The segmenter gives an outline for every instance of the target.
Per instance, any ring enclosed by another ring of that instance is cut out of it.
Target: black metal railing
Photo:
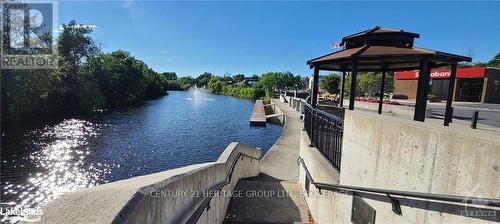
[[[309,194],[310,184],[314,185],[319,190],[326,190],[349,194],[372,193],[385,195],[391,200],[387,200],[393,204],[393,211],[397,210],[401,213],[400,203],[391,196],[399,196],[411,198],[442,201],[457,203],[469,204],[487,206],[500,207],[500,199],[496,198],[490,198],[466,196],[452,195],[417,192],[395,190],[364,187],[326,183],[316,182],[310,173],[302,157],[298,157],[297,161],[300,169],[301,165],[305,172],[306,184],[305,189]],[[394,207],[400,207],[397,209]]]
[[[340,107],[332,105],[326,105],[320,104],[318,107],[319,109],[323,111],[334,115],[343,120],[344,119],[345,109],[344,107]]]
[[[342,148],[343,128],[343,118],[334,115],[319,109],[312,107],[307,100],[304,109],[304,127],[308,135],[312,145],[318,149],[333,166],[340,172]]]

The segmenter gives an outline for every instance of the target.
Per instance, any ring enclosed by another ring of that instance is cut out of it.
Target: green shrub
[[[431,102],[441,102],[441,101],[440,97],[439,97],[435,95],[429,94],[431,95],[428,95],[427,99]]]
[[[408,99],[408,96],[404,94],[394,94],[392,97],[392,99]]]

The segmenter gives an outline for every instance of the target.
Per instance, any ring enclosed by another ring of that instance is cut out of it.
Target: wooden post
[[[314,67],[313,81],[312,96],[311,101],[311,105],[315,108],[317,108],[318,90],[319,90],[318,86],[319,80],[319,69],[316,67]]]
[[[343,106],[344,91],[345,89],[345,79],[346,73],[344,70],[342,73],[341,89],[340,94],[339,107],[342,108]]]
[[[384,94],[385,84],[386,72],[386,68],[384,65],[382,68],[382,77],[380,91],[379,103],[378,114],[381,114],[382,112],[382,107]]]
[[[357,60],[353,62],[351,76],[350,96],[349,103],[349,110],[354,110],[355,97],[356,89],[356,80],[357,76],[358,64]]]
[[[445,115],[444,122],[444,126],[449,126],[449,124],[453,115],[452,105],[455,82],[457,66],[457,63],[453,63],[451,66],[450,78],[449,79],[448,93],[447,97]]]
[[[427,101],[427,97],[429,88],[430,74],[430,66],[431,68],[429,61],[426,59],[422,59],[421,63],[418,80],[417,91],[416,101],[414,115],[414,120],[423,122],[425,121],[425,117]]]

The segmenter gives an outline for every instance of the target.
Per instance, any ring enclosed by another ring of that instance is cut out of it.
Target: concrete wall
[[[495,198],[500,198],[500,139],[497,132],[488,134],[469,129],[462,130],[404,119],[360,111],[346,111],[340,179],[340,184],[408,191]],[[494,207],[474,206],[466,207],[462,204],[456,204],[399,198],[402,205],[402,216],[393,213],[388,198],[382,195],[362,194],[363,199],[376,210],[376,223],[483,223],[500,220],[500,210]],[[318,196],[316,189],[311,185],[310,197],[306,198],[314,219],[319,223],[351,223],[352,196],[344,194],[332,193],[328,195]],[[322,157],[310,155],[317,154],[317,149],[311,148],[301,142],[301,155],[316,181],[334,183],[337,173],[317,165]],[[479,211],[495,212],[495,216],[481,215],[472,217],[462,216],[469,211]],[[300,181],[304,189],[305,178],[302,167]],[[303,141],[308,142],[307,137],[302,136]]]
[[[222,154],[216,162],[210,163],[198,164],[144,176],[137,177],[89,188],[74,192],[59,198],[43,208],[42,223],[109,223],[113,222],[120,223],[185,223],[204,199],[204,193],[211,189],[216,185],[224,181],[239,153],[261,158],[261,150],[236,143],[231,143]],[[222,191],[232,191],[240,178],[250,177],[258,175],[260,171],[260,161],[241,156],[236,163],[230,183],[224,187]],[[226,210],[231,197],[214,197],[210,203],[210,209],[204,211],[198,223],[222,223],[225,217]]]
[[[315,148],[310,146],[310,141],[306,132],[301,130],[300,137],[300,156],[306,164],[308,169],[315,181],[325,183],[339,184],[340,174],[322,154]],[[298,180],[303,190],[308,207],[315,222],[320,223],[333,223],[335,207],[335,199],[338,195],[334,192],[324,191],[321,193],[310,183],[309,195],[305,191],[306,177],[306,173],[303,167],[299,164],[299,176]]]

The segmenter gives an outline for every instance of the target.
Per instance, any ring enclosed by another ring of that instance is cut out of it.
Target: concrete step
[[[281,181],[270,176],[261,174],[260,176],[240,180],[235,188],[233,196],[228,207],[224,223],[313,223],[306,203],[298,183],[294,181]]]

